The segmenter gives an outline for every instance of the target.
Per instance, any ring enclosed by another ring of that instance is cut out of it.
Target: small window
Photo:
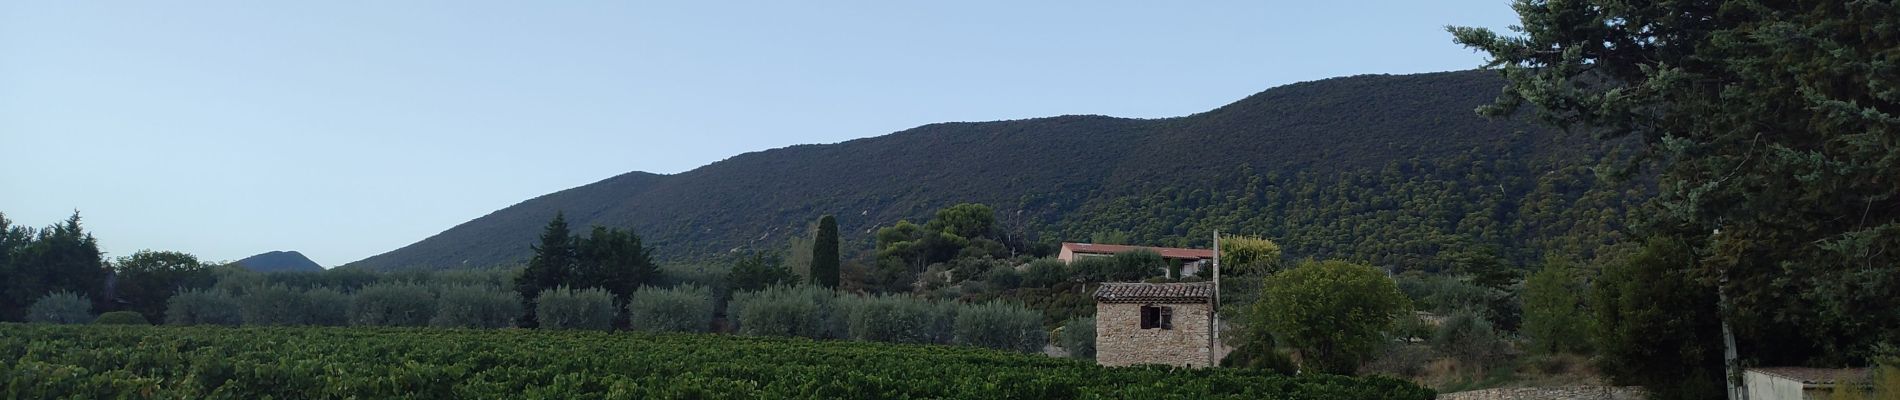
[[[1154,306],[1149,305],[1140,307],[1140,329],[1172,329],[1172,312],[1171,308]]]

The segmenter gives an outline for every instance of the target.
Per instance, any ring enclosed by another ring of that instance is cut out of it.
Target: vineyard
[[[1238,370],[1178,370],[1154,367],[1108,369],[1080,361],[964,347],[681,334],[644,334],[623,332],[296,327],[265,328],[0,325],[0,398],[205,398],[210,399],[395,398],[1065,398],[1431,399],[1432,392],[1399,380],[1320,375],[1288,377]]]

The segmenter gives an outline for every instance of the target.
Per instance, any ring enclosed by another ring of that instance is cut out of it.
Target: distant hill
[[[801,145],[743,154],[672,176],[633,172],[531,199],[456,226],[422,241],[346,265],[373,269],[477,267],[520,262],[529,256],[529,244],[558,210],[578,229],[594,224],[634,228],[663,259],[699,259],[737,250],[778,247],[822,214],[837,214],[848,255],[869,250],[874,229],[903,219],[922,220],[938,208],[961,202],[981,202],[997,207],[1000,224],[1022,242],[1082,241],[1099,232],[1120,232],[1136,243],[1179,246],[1207,244],[1212,230],[1263,235],[1277,239],[1292,257],[1339,257],[1404,268],[1436,269],[1439,252],[1492,247],[1513,260],[1530,261],[1552,252],[1580,258],[1620,238],[1617,216],[1645,190],[1597,181],[1597,160],[1622,156],[1601,142],[1563,134],[1522,121],[1484,119],[1471,111],[1496,96],[1503,81],[1490,72],[1463,72],[1354,76],[1280,86],[1205,113],[1162,119],[1067,116],[1007,121],[932,124],[881,136],[823,145]]]
[[[262,272],[301,271],[323,271],[322,267],[302,254],[296,251],[272,251],[241,259],[235,263],[253,271]]]

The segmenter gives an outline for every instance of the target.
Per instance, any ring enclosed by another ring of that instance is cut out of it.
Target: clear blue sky
[[[1025,2],[1021,1],[687,2],[359,1],[25,1],[0,4],[0,212],[18,223],[43,227],[78,209],[110,258],[143,249],[179,250],[211,260],[233,260],[269,250],[299,250],[329,267],[400,247],[521,200],[636,170],[674,174],[745,152],[874,136],[933,122],[997,120],[1072,114],[1167,118],[1204,111],[1274,86],[1343,75],[1461,70],[1479,66],[1483,57],[1451,43],[1442,26],[1450,24],[1503,28],[1516,22],[1507,0],[1437,1]]]

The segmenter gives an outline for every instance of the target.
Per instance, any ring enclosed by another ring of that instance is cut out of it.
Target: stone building
[[[1848,368],[1765,367],[1745,369],[1743,378],[1748,400],[1802,400],[1831,398],[1837,390],[1862,390],[1864,395],[1866,384],[1872,377],[1872,368]]]
[[[1215,287],[1211,282],[1194,283],[1105,283],[1094,294],[1096,302],[1096,343],[1098,364],[1106,366],[1123,366],[1145,364],[1159,364],[1186,367],[1202,367],[1216,365],[1216,349],[1214,345],[1214,303]]]

